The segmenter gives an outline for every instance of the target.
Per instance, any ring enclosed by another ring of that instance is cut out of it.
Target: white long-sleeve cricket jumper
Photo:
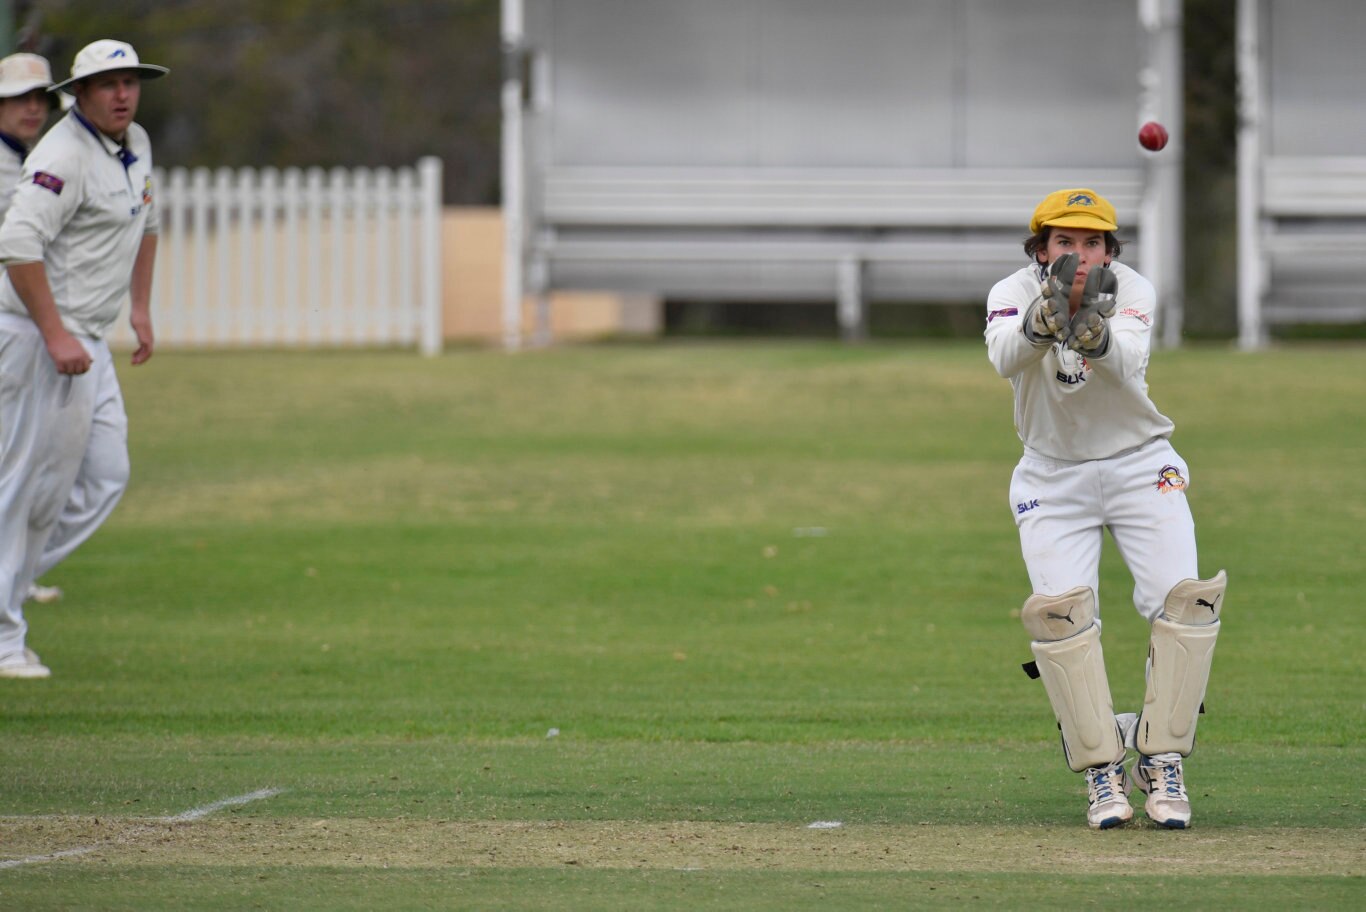
[[[144,235],[158,232],[158,213],[153,201],[151,145],[145,131],[137,123],[130,124],[123,145],[102,134],[74,108],[41,139],[27,157],[11,206],[0,228],[0,265],[44,261],[55,303],[68,332],[100,339],[118,315]],[[0,281],[0,311],[27,317],[28,312],[7,275]]]
[[[1014,390],[1016,430],[1027,451],[1059,460],[1082,461],[1107,458],[1139,446],[1152,439],[1169,437],[1175,425],[1150,401],[1145,374],[1149,359],[1151,326],[1157,302],[1152,284],[1131,268],[1116,262],[1109,267],[1118,280],[1117,308],[1110,320],[1110,343],[1104,356],[1084,358],[1058,343],[1035,345],[1024,335],[1022,324],[1027,309],[1039,294],[1042,274],[1037,266],[1026,266],[996,284],[988,296],[985,336],[991,362],[1001,376],[1009,380]]]

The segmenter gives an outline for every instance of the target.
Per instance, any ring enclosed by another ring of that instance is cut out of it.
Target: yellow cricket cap
[[[1036,234],[1045,226],[1077,228],[1086,228],[1103,231],[1117,231],[1116,211],[1111,203],[1095,191],[1084,188],[1058,190],[1050,194],[1037,206],[1030,223],[1030,232]]]

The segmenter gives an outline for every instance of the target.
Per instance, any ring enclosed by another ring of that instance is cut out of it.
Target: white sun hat
[[[50,66],[47,60],[39,55],[28,53],[16,53],[0,59],[0,98],[13,98],[24,95],[35,89],[48,89],[53,83]]]
[[[49,91],[65,90],[69,92],[71,84],[93,75],[111,71],[134,70],[144,79],[158,78],[168,73],[168,68],[158,65],[141,63],[135,50],[130,44],[112,39],[100,39],[86,46],[75,56],[70,77],[62,82],[50,87]]]

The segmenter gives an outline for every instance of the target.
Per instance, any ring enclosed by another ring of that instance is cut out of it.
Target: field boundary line
[[[281,794],[285,789],[272,787],[257,790],[252,792],[219,800],[175,815],[153,818],[156,823],[179,823],[196,821],[225,808],[239,806]],[[32,864],[44,863],[87,854],[101,848],[103,843],[67,849],[42,855],[37,855],[14,859],[0,860],[0,870],[12,869]],[[63,815],[35,815],[44,819],[55,819]],[[131,841],[127,839],[115,839],[115,843]],[[23,819],[10,817],[5,819]]]

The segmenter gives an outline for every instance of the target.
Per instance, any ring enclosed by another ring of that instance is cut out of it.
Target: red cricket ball
[[[1169,139],[1168,130],[1156,121],[1148,121],[1141,126],[1138,133],[1138,139],[1141,146],[1150,151],[1158,151],[1165,147]]]

